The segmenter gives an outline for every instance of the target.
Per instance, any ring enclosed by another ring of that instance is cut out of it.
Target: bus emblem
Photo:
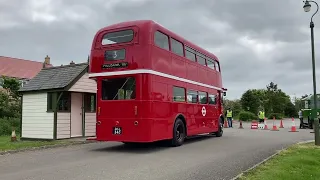
[[[207,115],[206,114],[206,108],[203,106],[201,111],[203,116]]]

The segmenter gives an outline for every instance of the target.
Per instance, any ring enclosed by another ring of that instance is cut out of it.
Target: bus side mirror
[[[226,92],[223,92],[223,96],[226,96]]]

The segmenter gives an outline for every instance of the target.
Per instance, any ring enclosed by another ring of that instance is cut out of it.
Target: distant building
[[[52,67],[53,66],[50,62],[50,57],[47,55],[45,58],[44,62],[42,62],[27,60],[15,58],[10,57],[0,56],[0,87],[1,89],[2,76],[5,76],[18,79],[21,83],[22,88],[24,84],[25,84],[34,77],[44,68]]]

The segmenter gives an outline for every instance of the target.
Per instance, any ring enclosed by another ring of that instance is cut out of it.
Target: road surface
[[[183,146],[175,148],[164,147],[159,144],[152,144],[147,147],[138,147],[132,148],[119,143],[98,143],[60,148],[49,149],[31,152],[24,152],[15,154],[0,156],[0,167],[1,180],[112,180],[193,180],[197,179],[206,180],[214,180],[230,179],[242,171],[247,169],[277,151],[290,144],[305,140],[313,139],[313,135],[308,128],[295,133],[289,132],[291,121],[285,121],[285,129],[276,132],[267,130],[253,130],[249,129],[249,124],[244,124],[245,129],[238,129],[239,125],[238,123],[234,125],[236,127],[225,129],[224,137],[207,137],[195,138],[187,141]],[[272,127],[272,123],[268,121],[270,129]]]

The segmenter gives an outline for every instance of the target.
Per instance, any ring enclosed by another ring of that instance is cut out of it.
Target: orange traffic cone
[[[280,123],[280,127],[278,128],[284,128],[283,124],[283,120],[281,119]]]
[[[262,130],[269,130],[267,123],[266,118],[264,118],[264,129]]]
[[[224,122],[224,128],[228,128],[228,123],[226,119]]]
[[[293,116],[292,119],[292,123],[291,130],[288,132],[300,132],[296,130],[295,122]]]
[[[272,127],[271,131],[279,131],[279,130],[276,125],[275,122],[275,116],[273,119],[273,129]]]
[[[244,129],[242,124],[242,120],[240,120],[240,124],[239,129]]]

